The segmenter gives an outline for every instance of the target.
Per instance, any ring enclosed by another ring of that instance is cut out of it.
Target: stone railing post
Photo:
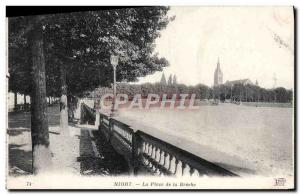
[[[142,144],[141,139],[138,132],[136,132],[132,134],[132,158],[133,174],[136,175],[138,174],[138,172],[140,164],[140,160],[141,160],[140,156],[140,152],[142,145],[141,146],[141,142]]]
[[[103,124],[103,116],[99,111],[99,123],[98,130],[102,131],[101,130],[101,128]]]

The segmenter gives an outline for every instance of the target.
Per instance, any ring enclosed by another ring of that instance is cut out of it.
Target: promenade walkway
[[[50,139],[50,147],[52,155],[53,170],[59,173],[89,175],[113,175],[128,174],[128,168],[123,158],[114,151],[110,145],[105,140],[95,126],[89,125],[79,125],[75,123],[69,123],[70,136],[63,136],[57,132],[59,132],[59,105],[48,107],[48,112]],[[9,160],[8,166],[10,175],[22,175],[31,174],[32,170],[32,158],[30,120],[30,112],[19,112],[17,113],[9,113],[8,118],[8,123],[7,136]]]

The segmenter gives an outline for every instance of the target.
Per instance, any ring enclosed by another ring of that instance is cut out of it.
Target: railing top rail
[[[134,133],[134,130],[128,125],[113,118],[110,119],[113,123],[114,124],[123,129],[124,130],[131,132],[129,133]]]
[[[102,117],[108,120],[112,121],[113,124],[118,126],[120,128],[130,133],[134,133],[134,130],[128,125],[116,119],[112,118],[105,114],[101,113],[100,112],[100,117]]]
[[[134,129],[130,126],[122,122],[103,113],[100,113],[100,116],[112,122],[112,124],[116,125],[123,130],[133,134],[134,133],[135,134],[143,140],[161,149],[165,152],[173,156],[183,162],[196,169],[201,170],[206,169],[208,173],[217,175],[230,176],[239,176],[234,173],[223,168],[198,156],[187,151],[177,147],[174,145],[162,140],[162,139],[150,135],[139,129]]]
[[[100,113],[100,116],[106,119],[107,119],[111,118],[109,116],[102,113]]]
[[[85,107],[85,108],[89,110],[94,111],[94,109],[89,107],[89,106],[84,103],[81,104]]]
[[[189,164],[195,168],[201,169],[201,168],[205,167],[212,171],[221,175],[228,176],[239,176],[217,165],[199,157],[189,152],[177,147],[162,140],[158,138],[152,136],[146,133],[139,130],[139,131],[136,132],[141,138],[150,143],[164,150],[168,153]]]

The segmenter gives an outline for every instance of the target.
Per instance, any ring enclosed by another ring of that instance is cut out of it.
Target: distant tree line
[[[210,87],[203,84],[198,84],[194,86],[188,86],[184,84],[180,84],[169,82],[169,84],[166,82],[156,83],[134,84],[124,83],[117,83],[117,94],[126,94],[129,96],[129,100],[133,98],[135,94],[141,94],[142,97],[145,98],[150,94],[157,94],[161,96],[166,93],[168,98],[172,98],[172,94],[178,94],[177,98],[180,98],[179,94],[190,94],[187,98],[191,98],[191,94],[195,94],[197,99],[206,100],[213,99],[217,99],[223,102],[225,101],[232,101],[239,102],[237,101],[250,102],[276,102],[285,103],[292,102],[293,98],[293,91],[280,87],[273,89],[266,89],[252,84],[242,85],[244,84],[225,85],[225,84],[215,87]],[[107,93],[112,93],[111,88],[100,88],[89,95],[93,96],[98,98]]]
[[[257,85],[249,84],[244,85],[240,83],[236,83],[238,84],[231,85],[227,85],[225,84],[215,87],[212,88],[214,98],[217,98],[221,100],[221,101],[225,101],[227,99],[234,101],[253,102],[276,102],[285,103],[292,102],[293,98],[293,91],[291,90],[286,89],[282,87],[278,87],[273,89],[266,89],[261,87]]]

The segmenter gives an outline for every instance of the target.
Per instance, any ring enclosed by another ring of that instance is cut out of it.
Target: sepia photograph
[[[30,7],[32,14],[9,14],[25,8],[7,6],[6,27],[6,188],[10,190],[54,189],[106,190],[295,190],[295,68],[295,8],[291,6],[172,6],[84,7]]]

